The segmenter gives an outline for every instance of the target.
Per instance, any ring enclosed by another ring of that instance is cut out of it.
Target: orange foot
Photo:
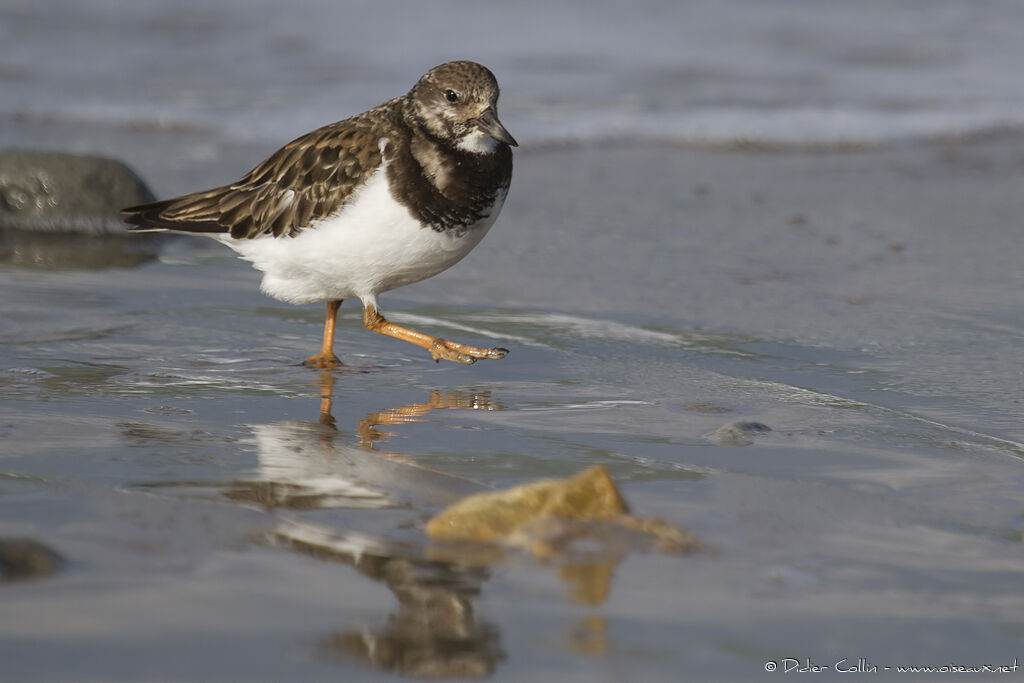
[[[465,364],[472,364],[481,359],[502,359],[510,352],[503,348],[481,348],[455,342],[440,338],[435,338],[428,350],[433,359],[438,362],[442,359]]]

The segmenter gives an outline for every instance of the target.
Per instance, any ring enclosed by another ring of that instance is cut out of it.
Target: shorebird
[[[207,235],[227,245],[264,274],[260,288],[268,295],[296,305],[327,301],[322,348],[304,363],[321,369],[341,365],[333,350],[336,317],[343,298],[361,299],[366,328],[426,348],[434,358],[469,364],[481,358],[500,359],[509,352],[502,348],[480,348],[425,334],[388,321],[378,309],[378,294],[437,275],[462,259],[479,243],[496,219],[506,197],[512,173],[511,147],[518,143],[499,121],[496,107],[500,87],[489,69],[470,61],[452,61],[431,69],[405,94],[358,115],[321,127],[283,146],[235,183],[122,210],[132,230],[172,231]]]

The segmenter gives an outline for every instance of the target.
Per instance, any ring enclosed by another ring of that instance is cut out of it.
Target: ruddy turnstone
[[[518,143],[499,121],[496,108],[500,87],[489,69],[471,61],[452,61],[429,70],[408,93],[358,115],[325,126],[288,143],[233,184],[124,209],[125,219],[136,230],[175,231],[207,235],[229,246],[263,273],[262,292],[295,305],[326,301],[327,310],[321,351],[304,362],[315,367],[332,367],[341,364],[332,349],[337,311],[344,298],[360,298],[364,308],[364,324],[371,330],[427,348],[433,358],[470,364],[481,358],[499,359],[509,352],[501,348],[480,348],[424,334],[392,323],[378,311],[377,295],[434,276],[458,262],[479,243],[496,219],[508,191],[512,170],[511,147]]]

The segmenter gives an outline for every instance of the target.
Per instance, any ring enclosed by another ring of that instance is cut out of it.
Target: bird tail
[[[125,208],[120,211],[130,231],[139,232],[170,231],[197,233],[226,233],[229,229],[219,221],[220,215],[208,200],[200,202],[194,194],[178,198],[158,201]]]

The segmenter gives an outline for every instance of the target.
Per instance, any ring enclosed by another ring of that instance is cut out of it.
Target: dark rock
[[[117,213],[126,206],[153,201],[154,195],[140,178],[121,162],[108,158],[61,153],[18,150],[0,151],[0,228],[10,228],[38,232],[77,232],[93,234],[123,234],[126,229]]]
[[[4,581],[24,580],[44,577],[57,571],[63,564],[63,559],[54,551],[35,540],[24,538],[0,538],[0,576]]]
[[[154,258],[165,236],[151,234],[129,234],[118,213],[124,207],[154,200],[154,195],[139,177],[121,162],[102,157],[20,150],[0,151],[0,263],[29,267],[56,268],[62,267],[97,268],[133,266]]]

